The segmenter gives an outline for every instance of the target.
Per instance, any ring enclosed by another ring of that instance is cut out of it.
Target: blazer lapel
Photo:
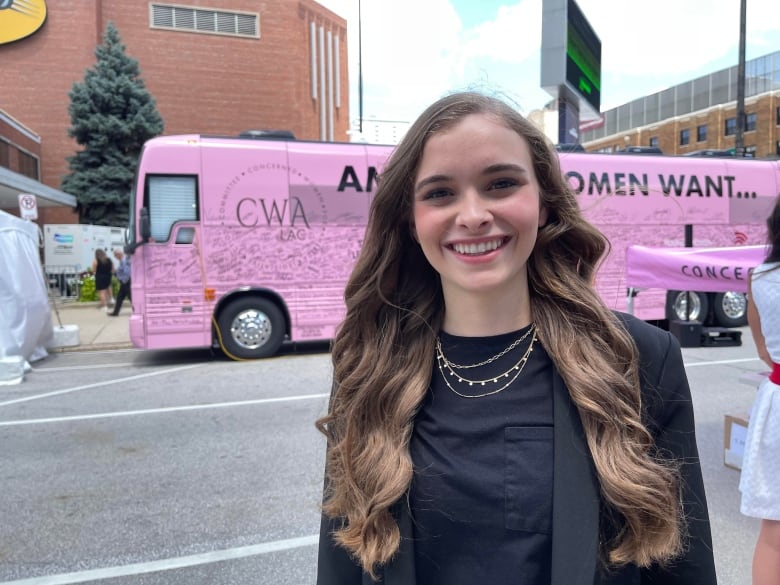
[[[599,488],[578,412],[560,375],[555,371],[553,375],[554,457],[552,541],[552,574],[551,585],[591,585],[595,582],[599,535]]]

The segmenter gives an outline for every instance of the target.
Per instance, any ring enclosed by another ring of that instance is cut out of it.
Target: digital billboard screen
[[[601,58],[601,44],[599,39],[574,0],[567,0],[566,39],[566,69],[565,73],[566,81],[571,89],[575,90],[596,112],[600,112]]]

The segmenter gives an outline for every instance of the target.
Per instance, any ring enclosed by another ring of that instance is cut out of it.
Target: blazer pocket
[[[505,432],[505,523],[506,529],[549,534],[552,526],[553,460],[553,426],[540,427],[506,427]]]

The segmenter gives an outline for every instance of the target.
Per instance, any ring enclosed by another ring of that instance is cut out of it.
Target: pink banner
[[[634,245],[628,247],[626,263],[626,283],[629,288],[661,288],[667,290],[685,290],[707,292],[725,292],[729,291],[746,292],[749,272],[764,260],[768,251],[765,246],[747,246],[712,248],[654,248]]]

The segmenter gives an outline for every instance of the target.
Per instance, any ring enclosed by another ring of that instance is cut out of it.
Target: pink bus
[[[127,249],[133,255],[131,337],[134,346],[145,349],[219,347],[230,357],[240,359],[268,357],[276,353],[284,341],[330,340],[344,315],[343,288],[360,248],[376,178],[393,147],[366,144],[309,142],[283,138],[180,136],[161,137],[148,141],[141,156],[133,195]],[[776,161],[563,152],[558,155],[587,217],[600,227],[612,242],[612,252],[598,273],[596,287],[609,306],[626,311],[625,250],[632,244],[659,247],[764,244],[764,221],[780,188],[780,167]],[[743,293],[691,293],[689,317],[728,326],[744,324],[745,302]],[[633,313],[648,321],[683,317],[686,297],[677,291],[646,290],[633,299]]]

